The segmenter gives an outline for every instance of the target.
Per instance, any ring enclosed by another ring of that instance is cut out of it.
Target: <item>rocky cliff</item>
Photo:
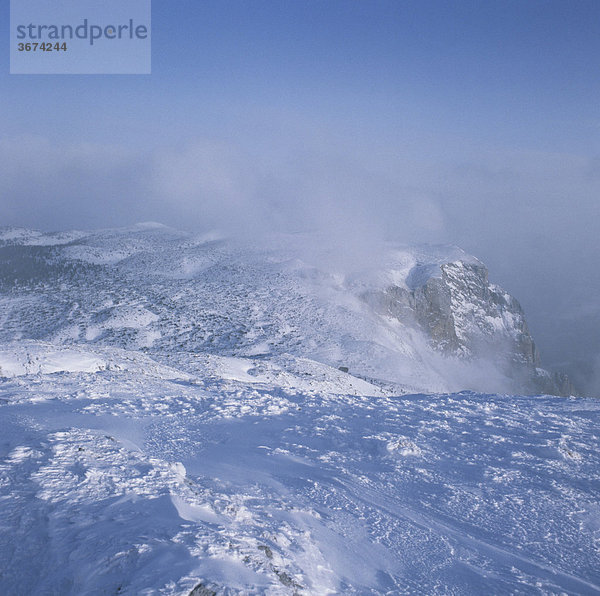
[[[486,392],[571,394],[568,380],[544,371],[522,310],[515,298],[489,282],[486,266],[454,246],[426,247],[379,246],[366,258],[329,249],[323,240],[309,235],[290,235],[243,243],[211,235],[197,236],[153,224],[115,230],[50,234],[20,230],[0,231],[0,341],[41,340],[57,344],[94,344],[143,351],[169,364],[177,353],[222,355],[260,359],[291,356],[305,358],[349,373],[395,393],[473,390]]]
[[[561,395],[571,395],[574,389],[565,375],[550,373],[541,368],[540,356],[528,328],[523,310],[517,300],[498,286],[490,283],[487,269],[480,261],[465,255],[466,258],[444,263],[417,263],[410,270],[403,286],[392,285],[382,290],[364,293],[364,299],[379,312],[395,318],[406,325],[419,328],[427,337],[432,348],[445,355],[473,361],[493,359],[506,375],[522,384],[528,391]]]

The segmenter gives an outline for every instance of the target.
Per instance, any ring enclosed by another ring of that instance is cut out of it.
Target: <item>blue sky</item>
[[[152,76],[23,77],[7,75],[6,61],[2,74],[2,131],[20,134],[26,130],[78,141],[81,128],[85,128],[90,141],[136,143],[138,139],[164,136],[178,144],[184,134],[219,134],[219,128],[210,122],[212,116],[235,120],[241,110],[250,109],[254,121],[280,111],[327,121],[347,132],[384,135],[389,142],[400,141],[403,132],[449,135],[478,143],[547,150],[598,151],[598,93],[600,89],[597,56],[600,45],[600,5],[596,2],[483,2],[271,1],[193,1],[161,2],[153,1],[153,72]],[[8,43],[5,24],[3,44]]]
[[[148,76],[21,76],[8,74],[8,2],[4,1],[1,34],[6,56],[0,74],[0,220],[7,224],[52,229],[68,227],[93,228],[153,219],[182,228],[228,227],[236,232],[299,227],[335,228],[340,237],[364,236],[457,243],[486,261],[493,277],[522,300],[546,359],[559,364],[577,352],[594,354],[600,372],[600,281],[596,260],[600,228],[600,3],[592,0],[471,2],[344,0],[153,1],[153,74]],[[579,328],[565,340],[566,329]]]

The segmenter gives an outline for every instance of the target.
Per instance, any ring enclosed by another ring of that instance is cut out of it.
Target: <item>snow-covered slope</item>
[[[525,398],[467,393],[389,397],[335,393],[336,379],[308,366],[277,376],[278,366],[252,373],[242,359],[201,357],[194,375],[153,363],[146,356],[119,350],[70,346],[62,371],[22,375],[27,359],[42,363],[57,360],[57,347],[29,342],[21,351],[4,344],[1,354],[14,353],[16,376],[0,381],[0,593],[14,595],[187,594],[498,594],[502,593],[587,594],[600,593],[600,539],[598,401],[552,397]],[[85,372],[77,362],[78,352],[82,362],[102,362],[96,372]]]
[[[144,224],[130,228],[85,234],[81,232],[44,235],[23,230],[8,230],[0,235],[0,340],[35,339],[64,344],[85,342],[145,351],[168,363],[175,352],[200,353],[254,358],[277,357],[288,354],[337,368],[344,367],[353,375],[398,392],[464,390],[570,394],[570,386],[540,369],[539,358],[518,301],[488,282],[486,267],[456,247],[376,247],[368,259],[344,258],[320,246],[319,238],[302,235],[280,236],[264,242],[232,242],[213,235],[195,236],[157,225]]]
[[[216,235],[194,236],[151,223],[121,230],[51,234],[12,229],[0,232],[0,595],[169,595],[173,596],[375,594],[600,594],[600,442],[597,430],[600,404],[591,399],[523,395],[544,387],[559,392],[559,380],[544,372],[517,301],[489,282],[483,264],[454,247],[378,247],[366,258],[327,249],[327,244],[309,236],[282,236],[259,242],[232,242]]]

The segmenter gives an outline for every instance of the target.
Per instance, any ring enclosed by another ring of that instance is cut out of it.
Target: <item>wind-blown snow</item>
[[[468,393],[373,398],[341,392],[346,374],[298,363],[297,372],[252,371],[250,360],[204,358],[195,362],[196,374],[180,373],[124,351],[113,354],[111,365],[94,372],[79,372],[94,352],[75,347],[68,351],[72,372],[40,373],[0,381],[1,417],[0,517],[2,530],[0,592],[7,594],[151,594],[186,594],[199,583],[218,593],[241,594],[562,593],[596,593],[600,588],[600,509],[598,505],[599,440],[596,423],[600,405],[592,399],[510,397]],[[27,351],[42,362],[52,359],[52,346],[30,344]],[[150,371],[135,368],[143,361]],[[81,365],[73,365],[80,349]]]
[[[457,391],[460,387],[504,386],[506,379],[492,361],[463,362],[434,351],[424,333],[406,319],[374,308],[364,294],[412,291],[453,276],[473,277],[478,294],[461,281],[448,299],[458,338],[484,328],[491,339],[529,338],[515,300],[477,276],[483,265],[455,247],[390,248],[370,267],[328,261],[297,249],[304,240],[287,236],[274,245],[243,248],[215,235],[194,237],[151,223],[123,230],[49,235],[11,228],[0,235],[0,595],[161,594],[165,595],[486,594],[600,594],[600,437],[598,400]]]

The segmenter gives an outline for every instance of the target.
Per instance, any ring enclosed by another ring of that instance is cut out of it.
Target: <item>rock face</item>
[[[392,285],[382,291],[365,293],[364,297],[378,312],[395,318],[403,324],[419,328],[427,337],[432,348],[443,354],[469,360],[493,358],[503,373],[524,385],[529,391],[569,396],[574,391],[566,375],[549,373],[541,368],[540,356],[528,328],[523,311],[518,301],[498,286],[490,283],[487,268],[474,258],[439,264],[416,264],[409,272],[404,286]]]
[[[143,351],[168,365],[176,352],[262,359],[292,355],[344,371],[395,393],[474,391],[496,393],[573,393],[567,379],[540,369],[540,359],[520,305],[512,296],[489,282],[487,269],[481,262],[456,247],[383,245],[374,250],[371,259],[339,258],[339,250],[331,257],[321,240],[310,235],[289,235],[244,243],[209,235],[197,236],[163,227],[134,226],[128,229],[48,234],[23,230],[0,230],[0,341],[39,340],[58,345],[93,344]]]

